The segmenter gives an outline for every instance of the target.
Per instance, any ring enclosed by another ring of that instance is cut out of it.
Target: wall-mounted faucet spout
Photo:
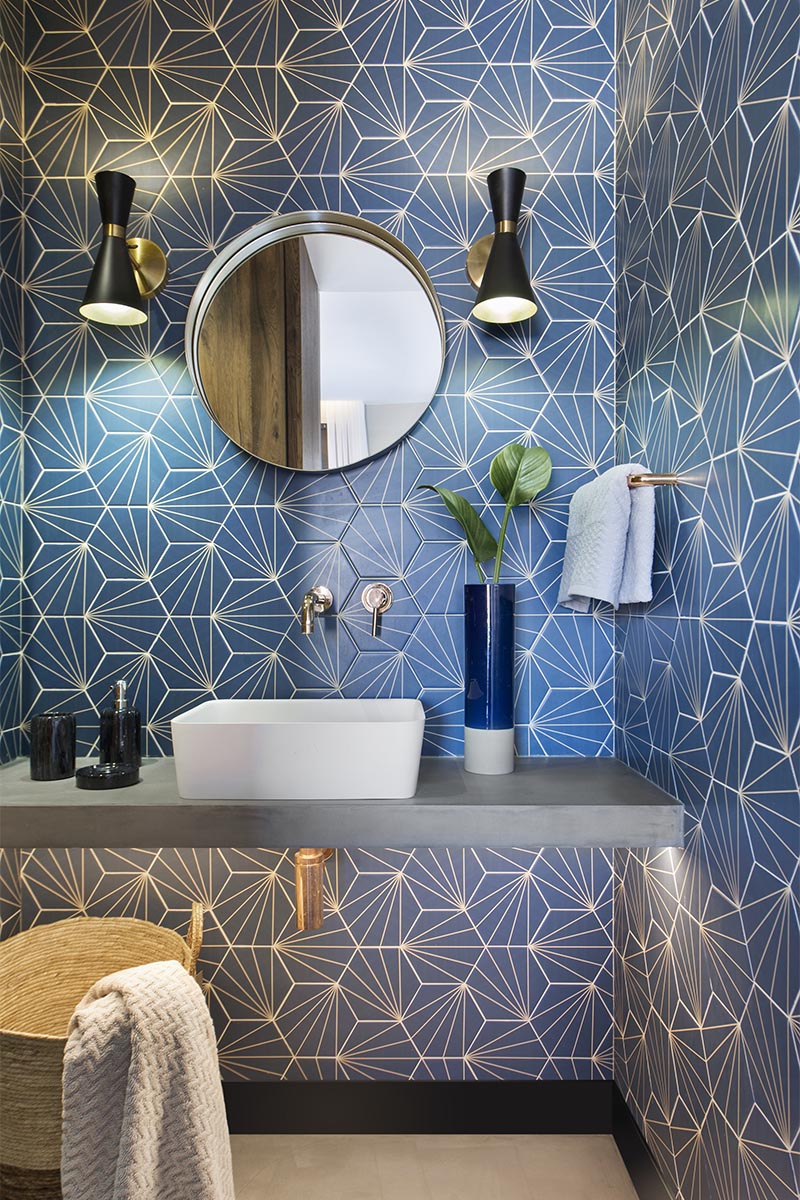
[[[301,622],[301,629],[304,634],[312,634],[314,627],[314,598],[313,593],[309,592],[303,598],[300,616]]]
[[[329,848],[302,848],[295,854],[296,920],[297,930],[312,930],[321,928],[323,923],[324,864],[334,851]]]
[[[317,585],[304,595],[300,612],[301,632],[308,635],[312,634],[314,629],[314,614],[320,614],[328,610],[332,606],[333,598],[331,591],[325,586]]]

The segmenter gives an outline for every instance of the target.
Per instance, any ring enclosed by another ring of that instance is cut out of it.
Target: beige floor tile
[[[518,1138],[517,1154],[531,1188],[531,1200],[636,1200],[636,1194],[612,1137],[604,1135],[568,1136],[541,1136]]]
[[[416,1151],[415,1138],[387,1135],[375,1138],[374,1151],[380,1200],[432,1200],[436,1200],[430,1189]]]
[[[264,1146],[260,1137],[245,1135],[231,1135],[231,1146],[233,1163],[234,1183],[236,1188],[237,1196],[255,1175],[264,1169],[267,1161],[268,1149]]]
[[[430,1192],[438,1200],[463,1200],[467,1197],[482,1197],[486,1200],[506,1200],[509,1196],[517,1200],[532,1200],[531,1191],[517,1156],[512,1139],[483,1137],[475,1138],[466,1136],[456,1139],[439,1139],[434,1137],[417,1139],[415,1151]]]
[[[433,1136],[233,1135],[232,1144],[237,1200],[311,1200],[318,1196],[322,1200],[636,1200],[636,1194],[611,1136],[485,1135]]]
[[[366,1139],[338,1136],[307,1135],[280,1136],[266,1135],[251,1139],[258,1142],[258,1148],[248,1147],[249,1166],[260,1156],[260,1167],[246,1177],[244,1184],[237,1192],[237,1200],[259,1200],[267,1195],[273,1200],[321,1197],[331,1200],[374,1200],[379,1196],[376,1164]],[[234,1146],[235,1170],[238,1147]]]

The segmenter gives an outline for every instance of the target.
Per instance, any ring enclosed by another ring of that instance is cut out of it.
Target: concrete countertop
[[[73,780],[45,783],[30,781],[28,760],[20,759],[0,769],[0,845],[7,847],[289,847],[302,845],[369,848],[402,847],[662,847],[683,845],[683,805],[614,758],[521,758],[513,775],[489,777],[465,773],[462,759],[422,758],[418,794],[406,801],[186,801],[178,795],[172,758],[146,761],[139,785],[109,793],[78,790]]]

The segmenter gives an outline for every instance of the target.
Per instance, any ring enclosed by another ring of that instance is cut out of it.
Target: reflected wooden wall
[[[257,457],[292,468],[320,469],[322,465],[319,349],[320,344],[318,287],[303,240],[295,238],[265,249],[242,264],[218,292],[203,323],[199,349],[200,373],[214,418],[226,434]]]
[[[284,243],[285,319],[286,353],[286,435],[287,465],[308,469],[322,469],[321,428],[320,310],[318,286],[304,241],[298,238]]]

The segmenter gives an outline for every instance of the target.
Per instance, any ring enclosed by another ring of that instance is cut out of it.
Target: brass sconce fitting
[[[296,918],[297,929],[302,931],[320,929],[323,924],[324,863],[334,852],[329,848],[301,848],[295,856]]]

